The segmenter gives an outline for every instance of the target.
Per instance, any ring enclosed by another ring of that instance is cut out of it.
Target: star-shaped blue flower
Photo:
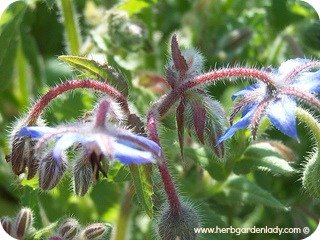
[[[160,155],[160,148],[158,144],[142,136],[136,135],[128,131],[121,129],[103,128],[92,129],[90,126],[78,126],[74,126],[58,127],[54,128],[50,127],[40,127],[36,126],[32,127],[25,127],[20,130],[17,135],[19,137],[28,137],[39,140],[38,147],[42,143],[53,139],[55,142],[54,146],[51,151],[53,157],[59,165],[61,163],[65,151],[72,146],[79,144],[83,147],[90,153],[94,152],[98,155],[104,155],[110,160],[116,159],[125,164],[137,164],[154,163]]]
[[[238,130],[251,126],[253,137],[255,137],[256,131],[263,116],[266,115],[269,119],[273,126],[283,133],[297,140],[298,138],[296,123],[296,116],[297,100],[301,100],[320,110],[320,101],[314,96],[320,92],[320,70],[316,71],[311,71],[314,67],[319,67],[319,62],[303,59],[291,59],[281,64],[278,70],[269,71],[273,81],[268,84],[262,82],[256,83],[245,88],[236,93],[232,96],[232,100],[239,99],[235,105],[230,117],[230,122],[232,122],[238,112],[242,112],[242,118],[230,127],[219,140],[221,142],[232,137]]]

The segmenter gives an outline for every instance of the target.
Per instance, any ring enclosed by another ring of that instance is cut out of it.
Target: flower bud
[[[191,207],[187,206],[181,206],[180,212],[176,213],[172,211],[169,207],[165,208],[159,217],[157,225],[157,232],[161,240],[174,240],[178,239],[185,240],[192,240],[196,239],[197,235],[194,231],[194,228],[199,227],[199,219],[197,214]]]
[[[83,230],[81,234],[82,238],[82,239],[89,240],[101,239],[104,235],[105,234],[110,231],[111,226],[109,225],[104,224],[100,223],[95,223],[88,226]]]
[[[194,49],[190,49],[182,51],[180,49],[175,35],[173,35],[171,42],[171,59],[166,67],[166,79],[172,88],[176,88],[182,81],[186,81],[194,78],[202,72],[203,68],[203,56],[199,52]]]
[[[218,143],[218,140],[225,130],[227,125],[227,120],[225,116],[224,110],[220,103],[210,98],[199,93],[195,93],[193,97],[185,104],[185,113],[184,115],[185,119],[184,121],[187,129],[190,129],[191,131],[197,138],[201,143],[209,147],[213,152],[220,160],[224,158],[224,143]]]
[[[16,137],[16,135],[13,139],[12,144],[12,151],[10,157],[9,156],[9,161],[11,161],[12,167],[13,172],[17,175],[19,175],[25,171],[26,164],[24,156],[24,152],[25,142],[28,141],[28,138],[24,137]]]
[[[122,11],[117,11],[113,10],[108,12],[107,23],[108,24],[107,35],[106,33],[107,38],[105,39],[114,50],[118,50],[123,49],[130,52],[137,51],[143,47],[144,41],[146,38],[146,33],[145,28],[142,23],[131,20],[126,12]]]
[[[84,196],[87,192],[92,182],[92,180],[94,173],[92,165],[90,161],[90,154],[87,153],[85,149],[81,152],[81,156],[80,159],[76,160],[75,164],[73,168],[74,186],[74,192],[79,196]]]
[[[54,158],[51,151],[50,152],[46,154],[44,158],[40,161],[39,168],[39,187],[43,189],[44,190],[49,190],[53,188],[58,184],[64,173],[66,169],[66,163],[64,159],[65,158],[62,158],[58,160]]]
[[[1,219],[1,224],[4,230],[10,235],[12,234],[12,228],[13,230],[12,221],[10,218],[4,217],[6,218]]]
[[[39,162],[36,156],[35,151],[36,140],[29,140],[25,146],[26,152],[25,151],[26,166],[28,170],[27,174],[27,178],[28,180],[33,178],[36,174],[38,170]],[[27,150],[26,148],[27,146]]]
[[[78,234],[80,226],[79,225],[78,221],[74,219],[70,218],[69,218],[61,225],[58,231],[59,235],[63,238],[60,239],[67,240],[71,240]]]
[[[33,217],[32,215],[32,211],[28,208],[24,208],[22,209],[21,209],[16,218],[15,224],[15,228],[16,236],[18,239],[23,239],[26,235],[28,231],[32,224]]]

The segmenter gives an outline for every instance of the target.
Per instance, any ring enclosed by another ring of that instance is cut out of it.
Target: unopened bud
[[[33,217],[32,215],[32,211],[28,208],[24,208],[22,209],[21,209],[16,218],[15,226],[16,236],[19,239],[23,239],[27,233],[32,224]]]
[[[26,163],[24,160],[24,153],[25,141],[28,141],[28,138],[24,137],[14,137],[12,143],[12,151],[9,159],[10,159],[12,165],[12,169],[15,174],[18,175],[19,175],[25,171]]]
[[[39,170],[39,187],[43,189],[44,190],[49,190],[53,188],[58,184],[64,173],[66,169],[66,163],[64,159],[62,158],[58,160],[54,158],[51,151],[40,161]]]
[[[94,240],[99,239],[105,234],[107,229],[109,229],[110,228],[106,225],[101,223],[95,223],[86,227],[83,231],[81,235],[85,240]]]
[[[205,145],[209,147],[216,156],[221,160],[224,158],[224,143],[218,143],[218,140],[221,136],[225,130],[227,125],[227,121],[224,110],[220,103],[214,100],[209,97],[205,96],[200,93],[193,93],[194,97],[189,101],[185,105],[185,115],[184,113],[186,128],[191,130],[200,142]]]
[[[27,148],[25,154],[26,168],[27,166],[28,171],[27,175],[27,179],[32,179],[36,174],[38,169],[39,163],[39,162],[35,154],[35,148],[36,142],[35,140],[31,140],[26,144]]]
[[[12,220],[6,217],[2,219],[1,220],[1,224],[4,230],[10,235],[12,234],[12,230],[13,228],[12,224]]]
[[[199,219],[196,213],[191,207],[187,206],[182,206],[181,211],[177,213],[172,211],[169,207],[165,208],[159,217],[157,227],[158,234],[161,240],[167,240],[171,239],[174,240],[178,239],[183,240],[192,240],[196,239],[197,235],[194,231],[194,228],[199,227]]]
[[[172,58],[166,67],[166,79],[173,89],[174,88],[179,85],[179,82],[189,80],[194,78],[202,72],[203,68],[203,62],[204,64],[203,56],[199,52],[194,49],[190,49],[181,51],[175,51],[179,48],[176,46],[172,52]],[[184,66],[183,61],[185,64]]]
[[[92,182],[93,172],[92,166],[90,162],[90,155],[88,155],[84,152],[80,159],[76,161],[76,162],[73,169],[74,183],[74,190],[77,196],[84,196],[87,192]]]
[[[113,10],[108,13],[107,22],[108,26],[107,35],[106,41],[110,43],[110,44],[115,50],[124,49],[128,51],[136,51],[142,48],[144,41],[146,38],[146,32],[145,28],[141,22],[133,21],[131,20],[126,12],[122,11],[117,11]]]
[[[58,231],[59,235],[61,236],[63,240],[71,240],[78,234],[80,226],[79,225],[77,220],[70,218],[71,219],[67,219],[60,227]]]

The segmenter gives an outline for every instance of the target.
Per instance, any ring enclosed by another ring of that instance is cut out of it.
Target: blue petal
[[[310,72],[302,73],[301,76],[297,77],[293,85],[300,90],[309,91],[307,92],[314,93],[319,93],[320,91],[320,70],[315,72]]]
[[[94,141],[92,137],[83,136],[83,135],[76,133],[66,133],[68,134],[64,134],[60,139],[58,139],[52,151],[52,154],[55,159],[59,162],[61,161],[61,157],[63,152],[74,144],[77,143],[85,143],[92,142]]]
[[[35,126],[33,127],[24,127],[20,129],[17,134],[17,137],[22,137],[24,136],[33,138],[37,139],[42,137],[43,135],[54,132],[54,128],[48,127]]]
[[[118,134],[120,135],[117,135],[117,142],[127,146],[135,148],[139,148],[141,149],[143,145],[145,145],[153,151],[156,155],[160,156],[161,152],[161,149],[159,145],[153,141],[145,137],[140,135],[130,134],[130,138],[132,138],[132,140],[123,139],[127,135],[122,134]],[[149,149],[144,149],[147,150]]]
[[[120,161],[125,164],[140,164],[153,163],[156,161],[155,160],[153,156],[150,152],[142,151],[135,149],[119,143],[115,142],[113,145],[114,157]]]
[[[290,59],[284,62],[279,66],[278,73],[279,75],[283,75],[284,76],[288,74],[294,69],[300,65],[304,64],[310,61],[309,59],[297,58],[295,59]]]
[[[260,84],[256,83],[251,85],[250,85],[244,88],[232,95],[232,97],[231,97],[233,101],[237,98],[237,97],[246,95],[246,94],[251,92],[258,88],[259,88]]]
[[[230,138],[240,129],[246,128],[250,123],[251,121],[252,116],[257,106],[257,104],[251,106],[250,111],[249,111],[237,122],[228,129],[226,131],[223,136],[220,137],[218,143],[220,143]]]
[[[278,130],[287,135],[297,140],[298,140],[298,136],[296,126],[296,102],[292,99],[288,97],[285,96],[280,99],[269,105],[266,111],[267,115],[269,118],[271,122]]]

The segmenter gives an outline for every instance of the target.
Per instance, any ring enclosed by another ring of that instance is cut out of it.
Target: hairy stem
[[[98,105],[96,116],[95,122],[95,126],[98,127],[103,127],[105,125],[106,117],[107,114],[110,107],[110,102],[104,99]]]
[[[161,157],[164,161],[159,161],[157,164],[162,180],[169,204],[171,210],[174,214],[178,214],[181,210],[181,204],[174,184],[171,176],[166,162],[164,158],[163,153]],[[152,111],[150,111],[148,115],[147,124],[148,133],[151,140],[152,140],[160,145],[160,141],[157,130],[157,119],[156,114]]]
[[[320,172],[320,158],[319,154],[320,144],[320,123],[308,112],[299,107],[297,110],[297,115],[298,119],[306,125],[310,129],[312,134],[315,141],[315,146],[311,154],[306,158],[307,162],[303,170],[302,183],[306,190],[311,194],[320,199],[320,190],[319,186],[320,180],[319,176]]]
[[[301,74],[301,73],[313,68],[320,68],[320,61],[310,61],[308,62],[300,65],[296,67],[285,76],[284,78],[286,82],[289,82],[294,79],[297,75]]]
[[[79,55],[80,53],[81,38],[79,26],[74,5],[74,2],[71,0],[60,0],[60,4],[58,4],[61,10],[64,25],[65,29],[65,35],[67,42],[70,54],[75,55]]]
[[[271,77],[267,72],[262,71],[250,68],[226,68],[217,70],[203,74],[189,81],[184,82],[178,87],[172,90],[163,100],[158,107],[158,112],[161,118],[172,106],[186,91],[198,86],[221,80],[228,78],[236,78],[234,77],[243,78],[255,79],[265,83],[268,85],[274,85],[273,79]]]
[[[55,98],[65,92],[72,90],[84,88],[91,89],[107,94],[119,103],[125,113],[128,114],[130,113],[128,103],[126,98],[117,90],[111,86],[106,83],[100,82],[93,80],[70,80],[50,89],[49,91],[38,100],[30,111],[27,117],[26,123],[29,125],[35,124],[37,120],[43,111],[46,106]]]

